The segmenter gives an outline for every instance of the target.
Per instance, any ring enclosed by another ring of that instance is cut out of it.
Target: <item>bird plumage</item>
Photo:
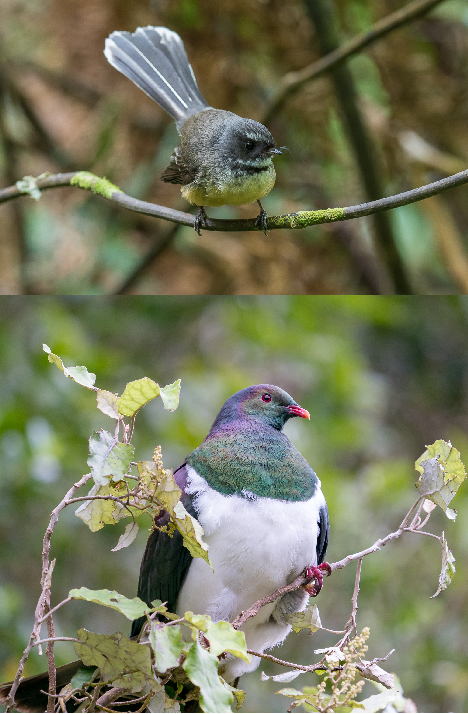
[[[164,27],[139,27],[134,33],[123,31],[113,32],[106,40],[104,53],[110,64],[132,81],[167,112],[175,121],[179,131],[188,117],[210,107],[200,92],[186,54],[183,42],[178,34]]]
[[[236,393],[224,404],[204,442],[187,457],[185,463],[174,473],[185,507],[198,519],[204,530],[214,571],[202,559],[191,559],[179,538],[175,539],[156,529],[150,536],[141,568],[138,596],[149,603],[156,598],[168,602],[169,609],[181,615],[188,610],[209,615],[215,620],[232,621],[253,603],[292,581],[306,568],[323,562],[328,541],[328,512],[318,478],[308,463],[281,430],[288,418],[308,415],[286,392],[272,385],[256,385]],[[300,589],[263,608],[244,625],[247,646],[256,651],[263,651],[282,642],[291,629],[284,616],[288,613],[302,610],[307,606],[308,594]],[[233,657],[227,657],[223,665],[225,678],[229,681],[257,667],[259,659],[254,657],[250,665]],[[137,620],[131,634],[137,634],[143,623]],[[267,403],[263,399],[265,394],[271,399]]]

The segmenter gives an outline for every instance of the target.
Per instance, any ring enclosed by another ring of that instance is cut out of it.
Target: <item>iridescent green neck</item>
[[[317,477],[309,464],[283,433],[271,427],[261,428],[257,420],[252,420],[248,424],[244,423],[239,430],[239,424],[219,429],[214,433],[210,433],[203,443],[187,456],[186,463],[193,467],[208,483],[212,488],[225,495],[235,494],[242,496],[244,491],[258,496],[290,501],[306,501],[312,497],[317,487]]]

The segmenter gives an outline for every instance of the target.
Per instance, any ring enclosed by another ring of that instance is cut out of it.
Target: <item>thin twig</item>
[[[75,492],[91,478],[91,474],[86,474],[70,488],[64,498],[60,503],[52,512],[49,524],[43,541],[43,570],[41,580],[41,593],[36,607],[34,624],[30,639],[24,651],[21,659],[7,699],[7,711],[11,710],[15,705],[14,698],[16,692],[21,681],[26,661],[32,648],[39,639],[41,624],[40,620],[44,617],[45,604],[47,591],[50,590],[50,581],[55,560],[49,566],[50,540],[51,536],[57,522],[60,511],[67,506],[69,501]],[[46,621],[50,621],[50,616]]]
[[[248,609],[240,613],[238,617],[234,621],[232,625],[235,629],[239,629],[248,619],[255,616],[263,606],[272,602],[287,593],[298,589],[303,585],[307,584],[312,579],[304,577],[304,574],[300,574],[291,584],[282,587],[278,589],[270,595],[257,601]]]
[[[338,66],[350,57],[360,52],[365,48],[396,29],[427,13],[444,0],[415,0],[404,7],[390,14],[377,22],[368,29],[358,34],[333,51],[327,54],[303,69],[287,73],[280,81],[277,89],[261,119],[262,123],[267,124],[278,112],[282,107],[287,99],[305,84],[321,76],[325,73]]]
[[[38,624],[42,624],[46,619],[50,617],[53,613],[64,605],[71,601],[74,598],[68,597],[66,599],[61,602],[52,609],[48,611],[48,613],[38,620]]]
[[[263,653],[258,652],[253,650],[247,649],[247,652],[252,655],[271,661],[282,666],[307,672],[311,672],[319,670],[323,670],[328,669],[328,666],[323,664],[325,657],[319,663],[312,665],[307,666],[289,662],[279,659],[271,655]]]
[[[39,640],[34,643],[34,646],[41,644],[52,642],[60,641],[64,641],[81,642],[80,640],[76,638],[64,637],[57,637],[53,636],[55,637]]]

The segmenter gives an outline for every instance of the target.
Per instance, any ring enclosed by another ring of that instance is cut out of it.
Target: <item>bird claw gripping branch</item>
[[[326,561],[316,566],[311,566],[305,569],[305,577],[311,578],[311,581],[305,585],[303,587],[311,597],[316,597],[322,589],[323,583],[323,572],[326,572],[327,576],[331,575],[331,566]]]

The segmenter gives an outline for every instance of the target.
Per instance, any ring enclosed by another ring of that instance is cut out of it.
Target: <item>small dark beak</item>
[[[291,405],[287,407],[287,411],[293,416],[297,416],[308,419],[310,420],[310,416],[309,412],[305,409],[298,405]]]
[[[281,155],[282,153],[283,152],[279,149],[275,147],[269,147],[265,149],[264,153],[269,154],[277,154]]]

